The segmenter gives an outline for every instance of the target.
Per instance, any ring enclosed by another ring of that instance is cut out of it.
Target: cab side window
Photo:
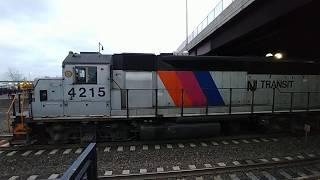
[[[89,66],[76,66],[75,69],[75,84],[97,84],[97,67]]]

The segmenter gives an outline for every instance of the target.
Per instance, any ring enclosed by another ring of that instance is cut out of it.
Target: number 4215
[[[83,87],[80,87],[77,92],[76,92],[75,88],[71,88],[68,92],[68,96],[69,94],[72,98],[73,97],[77,96],[78,93],[79,97],[87,97],[87,89]],[[94,93],[96,93],[94,88],[92,88],[88,89],[89,93],[92,96],[90,97],[95,97],[95,95],[99,96],[100,97],[104,97],[106,95],[105,88],[103,87],[99,87],[98,90],[97,94]]]

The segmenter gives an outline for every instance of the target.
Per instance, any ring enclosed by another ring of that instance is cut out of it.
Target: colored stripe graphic
[[[188,96],[192,102],[192,106],[205,106],[206,104],[206,98],[202,91],[202,90],[193,72],[191,71],[176,71],[176,73],[180,80],[182,85],[185,92]]]
[[[210,74],[210,72],[206,71],[195,71],[194,73],[201,87],[204,94],[205,94],[209,105],[213,106],[214,105],[225,105],[222,97],[217,87]]]
[[[158,74],[164,85],[169,94],[177,107],[182,105],[182,93],[181,89],[184,89],[175,71],[158,71]],[[183,105],[186,106],[192,106],[192,103],[188,96],[184,93],[183,101]]]

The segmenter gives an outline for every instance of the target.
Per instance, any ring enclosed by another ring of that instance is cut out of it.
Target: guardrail
[[[183,48],[187,46],[187,41],[188,39],[188,43],[189,43],[203,30],[215,19],[217,18],[217,16],[221,14],[221,12],[227,8],[234,0],[221,0],[215,7],[214,9],[210,11],[210,12],[206,17],[193,31],[188,37],[189,38],[183,41],[183,42],[179,47],[177,50],[177,52],[179,52],[184,49]]]
[[[63,180],[78,180],[83,179],[92,180],[96,180],[97,178],[97,160],[96,143],[90,143],[87,147],[76,160],[63,175],[60,179]]]

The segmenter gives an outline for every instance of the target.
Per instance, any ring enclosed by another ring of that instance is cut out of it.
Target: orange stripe
[[[181,89],[183,89],[183,87],[175,71],[158,71],[159,76],[163,83],[169,94],[173,100],[176,106],[181,106],[182,104],[182,93]],[[190,99],[185,92],[183,95],[183,105],[186,106],[191,106],[192,104],[191,100]]]

